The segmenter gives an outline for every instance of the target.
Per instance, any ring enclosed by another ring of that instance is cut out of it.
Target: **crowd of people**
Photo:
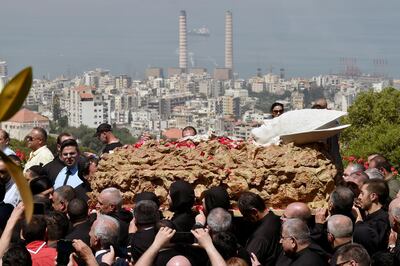
[[[9,146],[10,137],[6,131],[0,129],[0,147],[16,164],[20,165],[29,183],[34,199],[34,214],[29,224],[24,221],[24,207],[17,188],[4,163],[0,160],[0,256],[2,265],[129,265],[144,266],[155,265],[182,266],[209,265],[216,266],[231,265],[240,266],[279,265],[400,265],[400,238],[396,237],[400,230],[400,199],[397,195],[400,188],[400,182],[396,179],[391,166],[384,156],[376,153],[368,157],[368,170],[361,164],[351,163],[344,169],[342,177],[335,180],[336,185],[329,197],[328,207],[312,211],[304,202],[292,202],[280,211],[270,209],[265,201],[257,194],[244,190],[236,202],[232,202],[225,187],[221,186],[208,188],[201,197],[200,202],[196,200],[192,185],[180,179],[171,184],[168,195],[170,218],[160,208],[159,198],[152,192],[137,193],[129,209],[125,208],[120,190],[113,187],[106,188],[98,194],[94,202],[90,202],[87,193],[91,191],[89,179],[96,171],[100,155],[81,153],[77,142],[71,134],[63,133],[57,137],[57,154],[53,155],[46,145],[48,133],[42,128],[34,127],[25,140],[31,152],[24,166]],[[112,153],[115,148],[123,146],[113,133],[111,125],[101,124],[94,135],[105,145],[101,153]],[[188,127],[183,130],[183,137],[197,134],[193,127]],[[278,115],[283,113],[283,106],[278,104],[270,109]]]

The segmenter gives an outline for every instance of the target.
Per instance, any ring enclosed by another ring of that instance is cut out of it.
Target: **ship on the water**
[[[209,37],[210,35],[210,31],[209,29],[205,27],[200,27],[202,28],[196,28],[188,31],[188,35],[199,36]]]

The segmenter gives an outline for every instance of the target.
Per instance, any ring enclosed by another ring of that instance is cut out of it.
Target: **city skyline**
[[[22,3],[2,3],[0,23],[4,25],[0,39],[1,46],[0,57],[8,62],[10,75],[14,74],[25,65],[33,65],[36,78],[49,73],[52,78],[62,74],[75,74],[99,67],[109,69],[116,74],[127,74],[140,79],[148,66],[178,67],[178,18],[180,10],[187,10],[187,30],[204,26],[210,29],[210,37],[188,37],[188,65],[193,64],[198,67],[206,67],[211,74],[215,66],[224,67],[224,18],[226,10],[231,10],[235,18],[233,32],[235,72],[239,73],[240,77],[247,78],[261,68],[265,74],[272,69],[276,73],[284,67],[288,76],[310,76],[325,73],[339,73],[345,66],[343,58],[355,58],[362,72],[374,73],[376,68],[396,78],[400,64],[400,57],[395,46],[400,31],[395,27],[395,10],[400,4],[394,1],[387,1],[384,8],[376,9],[380,6],[372,1],[354,1],[350,3],[341,0],[334,3],[320,3],[316,1],[306,0],[293,3],[285,0],[280,2],[251,0],[245,4],[235,1],[220,1],[211,5],[211,1],[170,1],[166,3],[154,0],[147,3],[120,0],[111,2],[103,1],[86,1],[82,3],[75,1],[57,1],[40,0],[32,4]],[[28,10],[20,9],[25,4],[31,6]],[[374,64],[382,59],[387,65]]]

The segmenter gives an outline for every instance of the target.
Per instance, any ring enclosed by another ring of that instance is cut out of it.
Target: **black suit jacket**
[[[80,239],[81,240],[89,246],[90,246],[90,238],[89,234],[91,227],[92,223],[88,220],[86,220],[86,221],[80,224],[73,226],[72,230],[65,236],[65,239],[69,239],[71,240],[76,239]]]

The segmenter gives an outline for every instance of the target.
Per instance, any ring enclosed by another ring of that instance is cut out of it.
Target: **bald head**
[[[100,213],[105,214],[111,214],[116,212],[121,209],[123,201],[122,195],[120,191],[116,188],[112,187],[104,189],[99,195],[98,194],[96,208]]]
[[[329,234],[330,233],[336,238],[340,238],[351,237],[353,232],[353,225],[352,220],[348,217],[344,215],[336,214],[338,215],[333,215],[329,218],[327,224]]]
[[[116,188],[112,187],[111,187],[103,190],[102,190],[101,194],[106,200],[109,204],[120,206],[122,205],[122,196],[120,190]]]
[[[172,257],[167,263],[166,266],[191,266],[191,264],[189,260],[185,257],[180,255]]]
[[[284,217],[290,219],[294,218],[298,218],[305,221],[309,219],[311,216],[311,212],[309,208],[306,203],[300,202],[295,202],[290,204],[286,207],[286,208],[284,212]]]
[[[34,151],[35,151],[41,147],[45,146],[47,141],[47,134],[46,130],[40,127],[34,127],[31,131],[26,137],[27,145],[27,147]]]
[[[349,181],[348,178],[349,178],[351,174],[358,172],[363,172],[365,169],[363,165],[355,163],[350,163],[345,169],[343,175],[344,180],[347,182]]]

